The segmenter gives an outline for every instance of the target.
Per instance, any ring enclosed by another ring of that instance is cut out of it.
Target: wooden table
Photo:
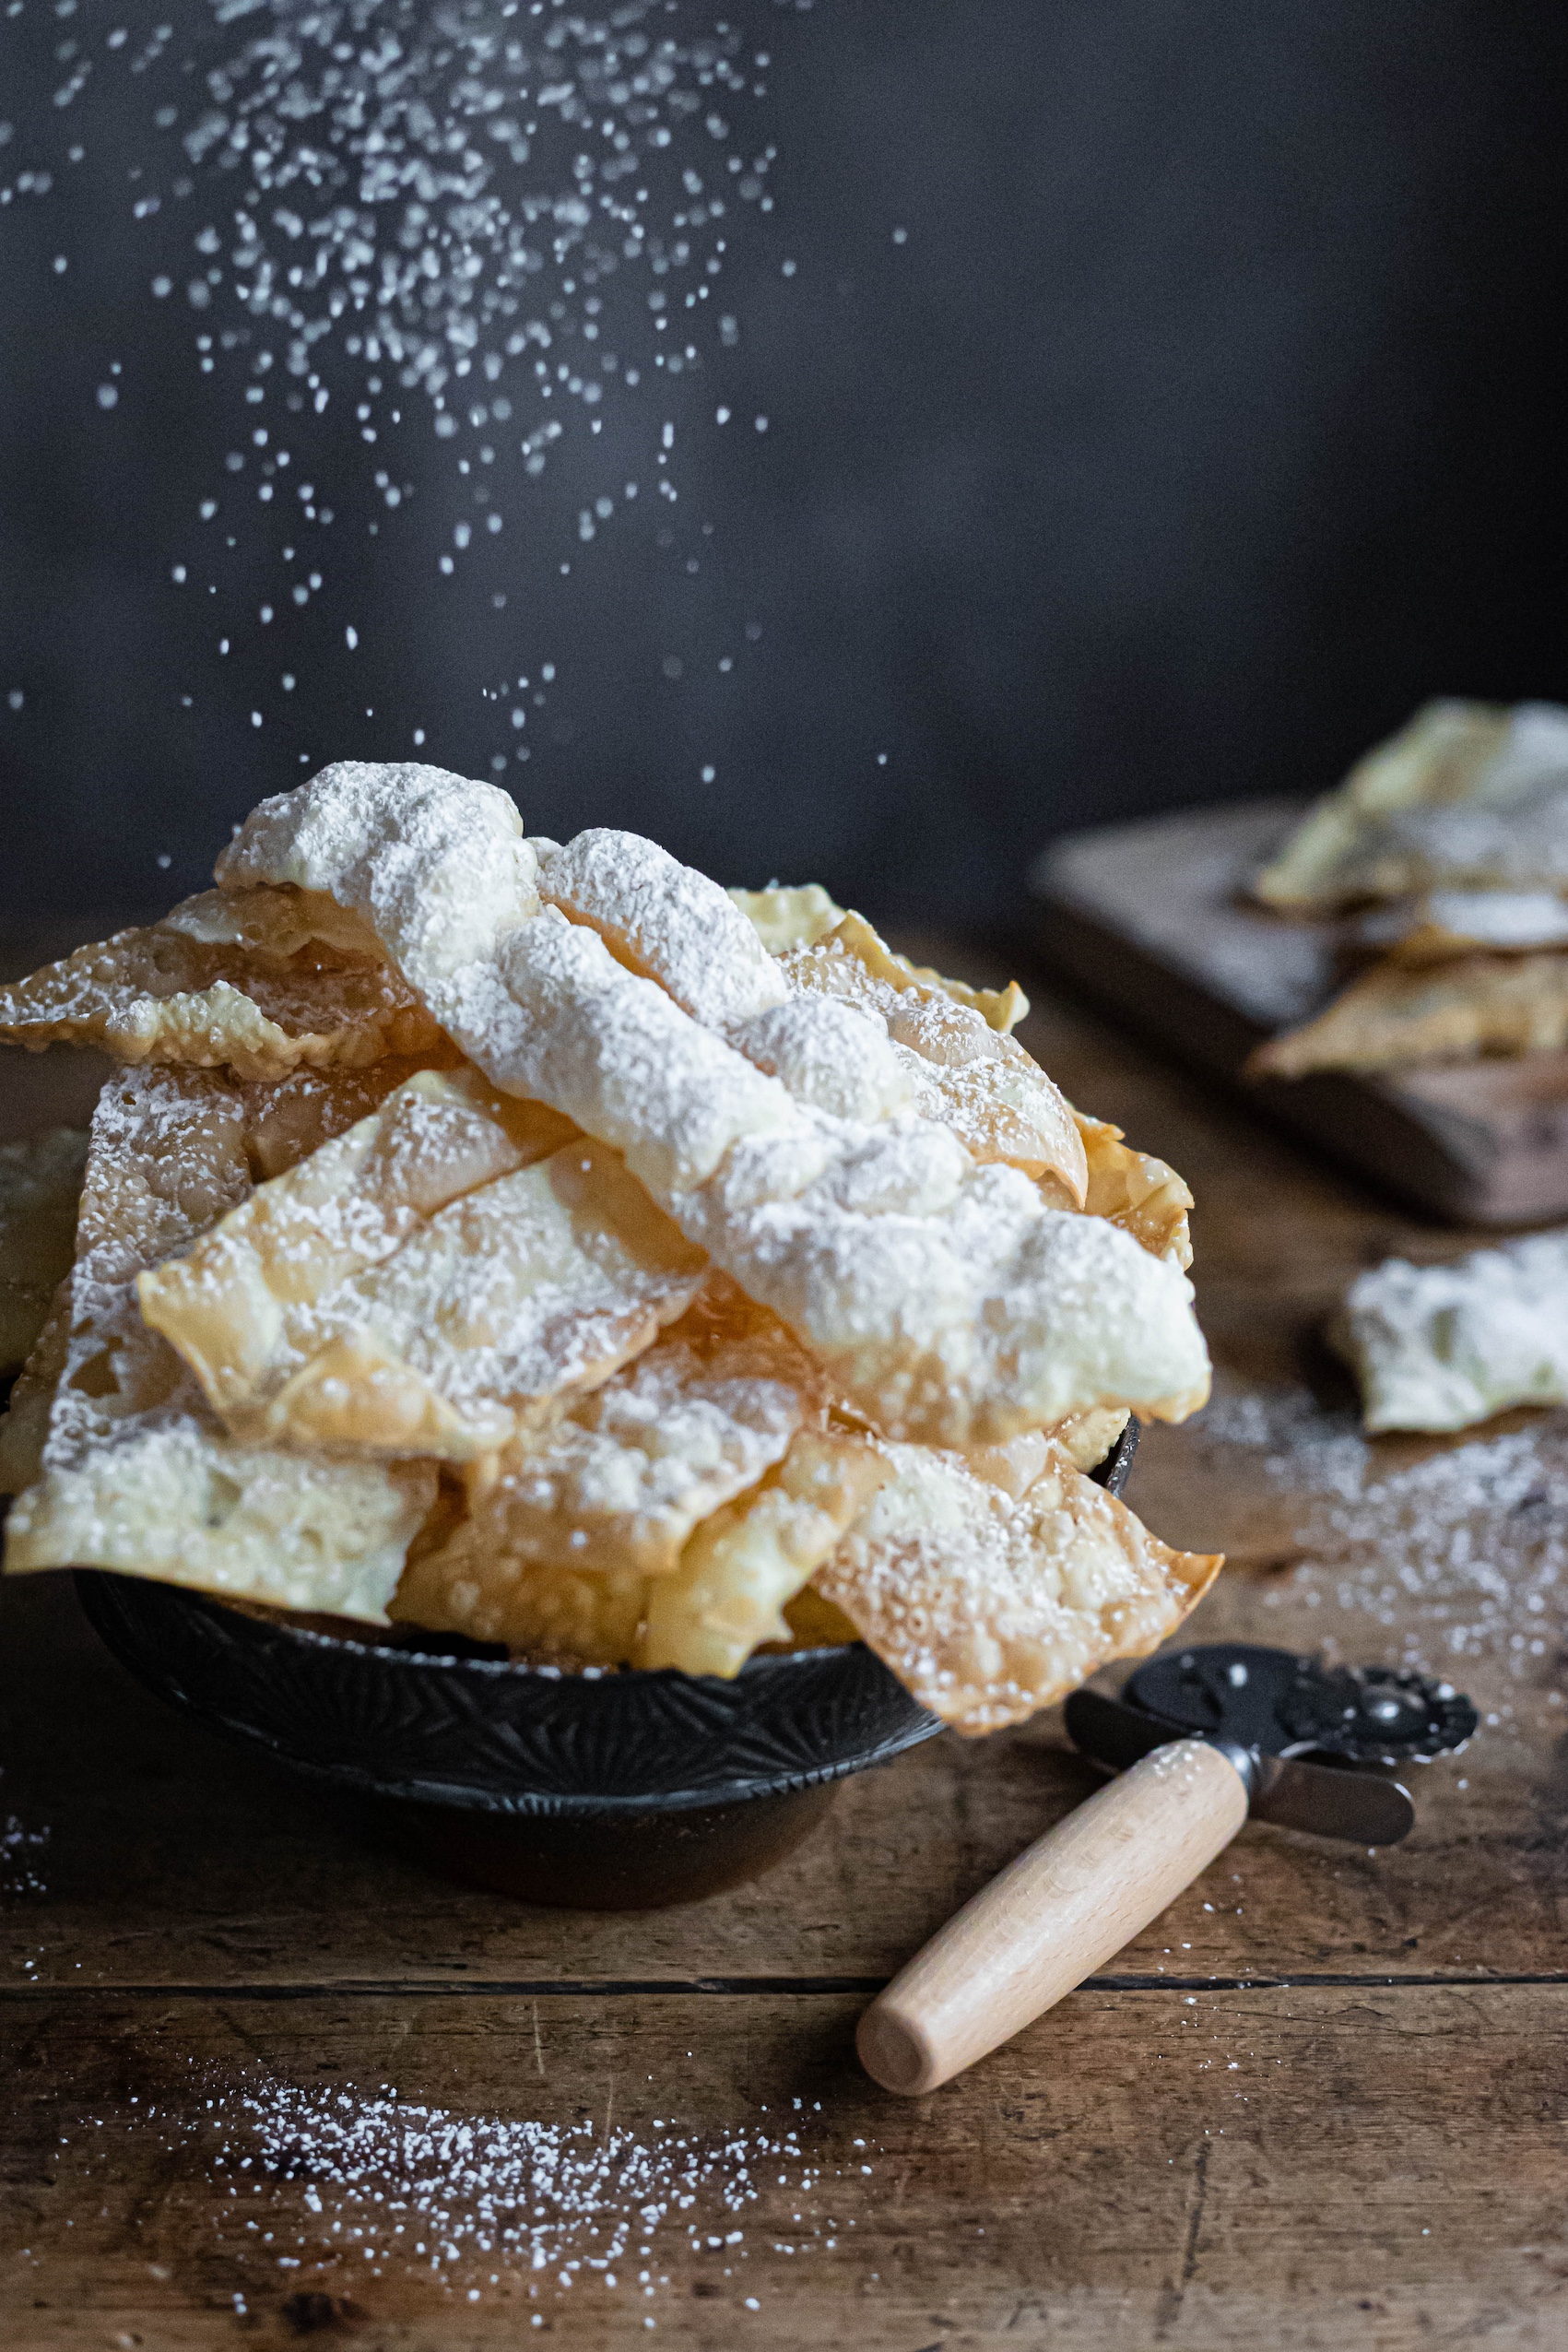
[[[1200,1631],[1446,1666],[1484,1708],[1489,1728],[1466,1755],[1419,1772],[1420,1828],[1405,1847],[1377,1855],[1256,1826],[1103,1976],[959,2083],[918,2103],[885,2097],[856,2070],[852,2027],[869,1992],[997,1865],[1095,1785],[1052,1718],[976,1746],[946,1736],[843,1790],[824,1828],[788,1864],[739,1892],[681,1910],[616,1918],[548,1912],[445,1884],[377,1847],[299,1784],[147,1699],[95,1643],[63,1578],[4,1587],[0,2006],[6,2075],[0,2336],[8,2347],[283,2346],[313,2333],[418,2352],[548,2341],[584,2346],[792,2347],[852,2342],[862,2352],[1168,2346],[1200,2352],[1568,2344],[1568,1976],[1561,1576],[1568,1566],[1568,1420],[1516,1414],[1467,1448],[1360,1438],[1315,1326],[1348,1271],[1395,1248],[1441,1256],[1459,1239],[1409,1221],[1042,989],[1025,1038],[1074,1096],[1180,1166],[1195,1185],[1201,1309],[1220,1372],[1220,1400],[1195,1427],[1148,1437],[1130,1499],[1166,1537],[1233,1552]],[[88,1077],[49,1061],[6,1074],[8,1131],[58,1110]]]

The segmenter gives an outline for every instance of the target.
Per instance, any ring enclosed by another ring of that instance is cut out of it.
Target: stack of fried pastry
[[[568,1668],[634,1665],[732,1676],[759,1645],[865,1638],[923,1703],[966,1732],[1021,1720],[1109,1659],[1154,1647],[1195,1603],[1220,1563],[1167,1550],[1087,1476],[1132,1413],[1179,1421],[1206,1397],[1208,1367],[1186,1282],[1188,1192],[1175,1175],[1073,1108],[1010,1033],[1025,1001],[915,970],[818,887],[728,892],[634,833],[595,829],[564,845],[526,837],[507,795],[430,767],[340,763],[254,810],[218,861],[215,890],[0,991],[0,1037],[104,1046],[126,1066],[104,1086],[86,1152],[56,1142],[56,1188],[81,1184],[74,1252],[0,1425],[10,1571],[92,1564],[276,1607],[456,1633]]]
[[[1367,755],[1337,790],[1316,804],[1254,886],[1256,896],[1281,914],[1347,919],[1341,943],[1361,970],[1323,1012],[1259,1046],[1249,1065],[1255,1074],[1295,1078],[1324,1070],[1373,1070],[1568,1047],[1568,709],[1536,703],[1509,709],[1452,701],[1428,704],[1394,738]]]

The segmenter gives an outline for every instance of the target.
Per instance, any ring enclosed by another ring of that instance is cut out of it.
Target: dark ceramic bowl
[[[148,1688],[333,1789],[372,1802],[398,1840],[438,1867],[539,1902],[595,1909],[633,1908],[691,1899],[758,1873],[790,1850],[825,1812],[835,1784],[932,1736],[940,1727],[862,1643],[754,1657],[731,1682],[671,1671],[570,1674],[514,1663],[456,1640],[411,1632],[390,1640],[343,1635],[236,1609],[206,1595],[139,1578],[82,1570],[76,1584],[89,1620],[114,1655]],[[1093,1475],[1114,1494],[1122,1492],[1138,1442],[1136,1421]]]

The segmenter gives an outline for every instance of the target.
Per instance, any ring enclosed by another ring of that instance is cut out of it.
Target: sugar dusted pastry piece
[[[1111,1404],[1087,1409],[1070,1415],[1043,1434],[1060,1447],[1079,1470],[1090,1472],[1104,1461],[1121,1437],[1132,1416],[1126,1407]]]
[[[706,1263],[658,1211],[609,1148],[580,1139],[535,1165],[472,1190],[436,1213],[383,1261],[325,1294],[306,1315],[285,1321],[285,1340],[303,1359],[265,1407],[264,1425],[270,1435],[307,1448],[467,1461],[498,1451],[552,1401],[596,1388],[650,1344],[663,1325],[683,1313],[703,1280]]]
[[[1058,1449],[1020,1499],[974,1476],[959,1458],[922,1448],[889,1448],[895,1472],[814,1579],[816,1592],[843,1613],[921,1704],[969,1736],[1021,1720],[1057,1699],[1110,1659],[1148,1653],[1174,1629],[1211,1583],[1221,1560],[1173,1552],[1149,1534],[1126,1507],[1081,1475]]]
[[[536,851],[522,835],[522,820],[509,796],[496,788],[421,763],[335,762],[292,791],[265,799],[252,811],[215,867],[216,881],[225,893],[280,885],[324,894],[362,919],[422,1001],[431,1006],[435,990],[464,966],[491,960],[502,937],[538,912]]]
[[[915,966],[910,960],[893,951],[863,916],[852,912],[843,916],[835,933],[842,946],[859,960],[872,977],[902,992],[941,993],[963,1009],[978,1012],[992,1029],[1005,1035],[1029,1012],[1029,999],[1015,981],[1001,990],[977,989],[966,983],[948,978],[932,968]]]
[[[633,1568],[592,1570],[555,1566],[525,1566],[512,1558],[474,1550],[460,1566],[442,1554],[412,1558],[388,1607],[391,1620],[505,1646],[514,1656],[567,1669],[612,1667],[631,1661],[643,1613],[646,1579]]]
[[[26,1362],[48,1318],[52,1300],[73,1259],[77,1210],[88,1142],[85,1131],[55,1127],[26,1140],[0,1147],[0,1374],[17,1371]]]
[[[782,1461],[754,1489],[717,1512],[691,1535],[674,1574],[650,1581],[635,1661],[645,1668],[676,1667],[688,1673],[733,1677],[760,1643],[788,1640],[791,1630],[782,1613],[832,1552],[892,1471],[884,1452],[864,1437],[841,1429],[799,1434]]]
[[[1297,1078],[1317,1070],[1349,1070],[1367,1071],[1421,1064],[1559,1050],[1568,1044],[1568,950],[1511,956],[1473,955],[1435,966],[1377,965],[1352,984],[1316,1018],[1256,1047],[1246,1066],[1250,1075]]]
[[[509,936],[492,966],[472,968],[442,998],[442,1021],[468,1054],[504,1091],[554,1105],[584,1129],[624,1152],[628,1166],[661,1200],[705,1183],[738,1139],[761,1134],[810,1135],[808,1118],[783,1087],[680,1009],[660,985],[629,973],[591,928],[567,921],[553,906]]]
[[[249,1168],[258,1178],[279,1175],[353,1125],[413,1072],[407,1059],[389,1057],[361,1070],[297,1070],[282,1080],[237,1081],[220,1090],[237,1102]],[[53,1294],[47,1319],[11,1391],[6,1411],[0,1417],[0,1494],[16,1494],[40,1478],[52,1404],[65,1366],[71,1327],[71,1282],[67,1276]],[[90,1207],[82,1246],[89,1246],[96,1210]]]
[[[800,993],[734,1027],[730,1039],[754,1066],[779,1080],[796,1101],[838,1118],[872,1126],[915,1103],[919,1087],[904,1056],[890,1042],[884,1024],[855,1006],[827,996]]]
[[[380,943],[368,924],[321,892],[260,887],[229,893],[213,888],[179,903],[156,927],[161,931],[177,933],[203,945],[235,947],[250,955],[277,962],[290,961],[305,949],[325,947],[344,955],[384,960]]]
[[[309,1460],[231,1441],[169,1344],[141,1319],[134,1286],[136,1274],[194,1240],[246,1196],[250,1184],[242,1092],[237,1084],[204,1071],[132,1070],[108,1082],[95,1113],[78,1229],[78,1251],[58,1333],[64,1341],[35,1481],[14,1502],[6,1528],[7,1571],[94,1565],[296,1609],[331,1611],[381,1621],[410,1542],[435,1499],[431,1469]]]
[[[415,1074],[391,1094],[378,1110],[288,1172],[255,1189],[185,1255],[144,1272],[138,1283],[143,1317],[171,1341],[195,1371],[213,1406],[227,1419],[253,1432],[270,1398],[301,1359],[300,1322],[344,1282],[381,1262],[452,1200],[545,1153],[562,1140],[560,1121],[504,1102],[473,1071]]]
[[[1057,1206],[1081,1206],[1086,1178],[1083,1146],[1065,1097],[1008,1031],[1015,1011],[994,992],[961,991],[932,975],[929,983],[891,952],[862,917],[849,914],[831,934],[780,956],[780,964],[796,988],[844,1002],[878,1020],[902,1056],[921,1115],[950,1129],[981,1163],[1005,1162],[1050,1183]]]
[[[1520,953],[1546,948],[1568,948],[1568,902],[1553,892],[1492,891],[1434,892],[1411,903],[1366,916],[1357,928],[1356,945],[1383,951],[1390,962],[1407,965],[1439,964],[1473,952]]]
[[[455,1070],[460,1058],[444,1038],[429,1054],[417,1057],[389,1056],[361,1070],[295,1070],[280,1080],[242,1081],[239,1089],[252,1173],[258,1182],[282,1175],[380,1108],[390,1094],[422,1070]]]
[[[589,924],[630,969],[658,981],[679,1006],[705,1026],[723,1030],[783,1003],[788,992],[785,982],[753,927],[722,887],[640,834],[597,827],[579,834],[544,861],[539,877],[540,895],[576,922]]]
[[[1103,1461],[1122,1435],[1131,1416],[1126,1407],[1107,1405],[1079,1412],[1046,1429],[1027,1431],[1003,1443],[959,1449],[972,1474],[1020,1499],[1045,1467],[1054,1447],[1059,1448],[1082,1471],[1091,1471]]]
[[[808,1419],[820,1417],[824,1383],[814,1363],[774,1318],[716,1277],[690,1308],[632,1363],[548,1424],[525,1432],[505,1452],[473,1473],[469,1517],[454,1531],[440,1566],[446,1573],[466,1574],[465,1562],[480,1554],[536,1566],[601,1569],[625,1566],[651,1577],[669,1574],[697,1524],[754,1483],[781,1458]]]
[[[617,1154],[572,1133],[559,1115],[497,1095],[474,1071],[417,1075],[349,1133],[254,1194],[183,1259],[142,1277],[143,1314],[176,1345],[232,1430],[311,1448],[466,1460],[501,1448],[542,1401],[604,1380],[689,1304],[704,1262],[628,1176]]]
[[[262,955],[242,945],[208,942],[168,923],[123,932],[0,989],[0,1039],[38,1050],[57,1042],[100,1047],[123,1061],[230,1069],[242,1075],[268,1079],[303,1065],[319,1069],[364,1066],[388,1054],[417,1054],[436,1043],[436,1024],[382,957],[303,945],[292,956]]]
[[[1527,703],[1510,709],[1444,700],[1425,705],[1399,733],[1364,756],[1339,787],[1317,803],[1254,886],[1256,896],[1283,910],[1321,911],[1365,898],[1386,899],[1444,886],[1524,889],[1568,880],[1568,712],[1552,704]]]
[[[953,1136],[924,1121],[894,1120],[838,1149],[818,1177],[789,1194],[772,1176],[768,1142],[738,1144],[719,1176],[677,1207],[684,1230],[808,1344],[838,1385],[885,1435],[948,1446],[995,1442],[1100,1404],[1129,1405],[1149,1417],[1182,1420],[1206,1398],[1208,1364],[1185,1277],[1102,1219],[1043,1207],[1038,1188],[1016,1169],[977,1166]]]
[[[726,894],[746,916],[771,954],[777,954],[789,948],[810,944],[838,926],[845,913],[819,883],[794,886],[771,885],[756,892],[731,886]]]
[[[1102,1217],[1120,1227],[1147,1250],[1185,1271],[1193,1261],[1188,1213],[1194,1205],[1192,1193],[1183,1179],[1162,1161],[1127,1146],[1121,1129],[1075,1111],[1074,1115],[1086,1152],[1087,1183],[1083,1206],[1090,1214]]]
[[[1466,798],[1504,742],[1509,715],[1501,707],[1445,699],[1425,703],[1398,732],[1363,755],[1337,788],[1318,799],[1254,883],[1254,893],[1266,904],[1286,910],[1309,912],[1330,908],[1352,894],[1345,881],[1369,837],[1387,815]]]
[[[1443,1432],[1468,1427],[1512,1405],[1568,1403],[1568,1230],[1527,1236],[1444,1265],[1419,1267],[1395,1258],[1356,1278],[1329,1330],[1331,1340],[1353,1368],[1362,1390],[1366,1429]]]

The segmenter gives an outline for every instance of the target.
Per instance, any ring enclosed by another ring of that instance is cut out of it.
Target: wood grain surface
[[[855,2065],[853,2030],[864,2003],[989,1875],[1100,1784],[1050,1717],[979,1744],[947,1736],[843,1789],[822,1831],[771,1877],[690,1909],[617,1918],[537,1911],[428,1875],[279,1771],[146,1698],[95,1643],[63,1578],[0,1585],[1,2340],[9,2347],[276,2346],[312,2334],[409,2352],[522,2342],[797,2346],[854,2335],[872,2352],[1172,2345],[1208,2352],[1568,2343],[1565,1662],[1559,1575],[1568,1576],[1568,1416],[1513,1414],[1467,1442],[1362,1440],[1316,1326],[1349,1272],[1392,1251],[1441,1258],[1474,1242],[1362,1190],[1020,973],[1037,1000],[1025,1039],[1077,1100],[1173,1161],[1194,1183],[1200,1309],[1220,1374],[1216,1404],[1188,1429],[1148,1433],[1128,1499],[1163,1537],[1234,1555],[1193,1632],[1443,1667],[1488,1719],[1471,1749],[1413,1775],[1420,1823],[1406,1846],[1375,1855],[1256,1825],[1091,1983],[947,2089],[910,2102],[881,2094]],[[78,1106],[80,1067],[56,1056],[0,1071],[6,1132]],[[998,976],[947,942],[908,940],[981,979]],[[528,2193],[505,2204],[525,2145]]]

